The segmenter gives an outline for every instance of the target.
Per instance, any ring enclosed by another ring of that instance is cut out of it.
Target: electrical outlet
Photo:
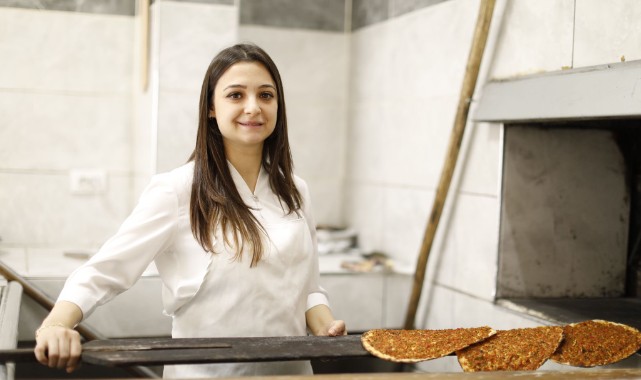
[[[106,190],[107,174],[105,170],[93,169],[82,170],[77,169],[70,171],[70,188],[71,194],[78,195],[94,195],[103,194]]]

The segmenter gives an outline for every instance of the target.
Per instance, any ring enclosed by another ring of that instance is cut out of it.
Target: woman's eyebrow
[[[226,90],[232,88],[239,88],[246,89],[247,87],[246,85],[236,84],[231,84],[224,88],[223,90]],[[264,85],[260,85],[259,88],[271,88],[276,91],[276,87],[274,85],[270,84],[262,84]]]

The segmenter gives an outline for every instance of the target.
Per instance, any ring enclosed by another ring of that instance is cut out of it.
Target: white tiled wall
[[[94,249],[115,229],[125,215],[130,204],[131,115],[132,45],[133,22],[131,17],[1,7],[0,12],[0,146],[0,201],[3,211],[0,221],[0,235],[4,247],[21,249],[43,247]],[[70,194],[69,171],[73,169],[101,169],[108,175],[105,193],[79,196]]]
[[[64,171],[74,168],[98,168],[118,172],[125,172],[129,169],[130,151],[130,100],[129,95],[80,92],[41,91],[30,88],[24,88],[14,91],[0,91],[0,118],[2,125],[0,132],[0,139],[2,146],[0,150],[0,166],[5,169],[14,169],[38,171]]]
[[[579,67],[618,62],[624,59],[628,61],[641,59],[641,24],[637,21],[641,16],[641,7],[638,1],[632,0],[576,0],[576,12],[574,46],[574,66]]]
[[[1,191],[0,200],[3,210],[0,226],[4,245],[22,247],[58,247],[62,249],[95,249],[111,235],[129,212],[130,180],[128,176],[110,175],[105,195],[73,195],[69,193],[69,180],[67,175],[25,172],[14,173],[6,172],[0,174]]]
[[[43,11],[2,7],[0,11],[0,56],[2,60],[0,74],[0,86],[4,89],[35,89],[47,91],[78,91],[96,93],[114,93],[127,94],[130,88],[131,76],[133,18],[124,16],[104,15],[71,12]]]
[[[490,70],[490,77],[494,79],[514,77],[541,72],[560,70],[564,67],[572,67],[572,63],[574,15],[574,0],[545,0],[533,2],[525,0],[506,0],[504,11],[501,19],[492,21],[501,22],[498,30],[499,34],[496,38],[495,50],[491,52],[492,58],[492,66]]]
[[[382,250],[400,262],[414,263],[422,237],[445,155],[455,112],[476,14],[478,2],[451,1],[416,11],[388,21],[357,30],[353,33],[350,63],[351,83],[351,97],[350,127],[348,133],[348,188],[349,200],[354,201],[380,190],[381,207],[373,209],[353,209],[347,215],[349,222],[357,224],[362,240],[366,241],[368,236],[377,235],[380,242],[370,248]],[[361,212],[372,217],[360,217]]]

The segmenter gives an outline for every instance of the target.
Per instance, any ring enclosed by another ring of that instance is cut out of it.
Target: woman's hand
[[[36,345],[34,352],[37,360],[42,364],[52,368],[64,369],[68,372],[72,372],[78,367],[82,348],[81,343],[80,334],[72,328],[78,324],[83,318],[81,309],[73,303],[66,301],[57,302],[38,330],[36,330]]]
[[[345,322],[342,320],[333,320],[328,327],[326,335],[331,336],[338,336],[347,335],[347,331],[346,329]]]
[[[36,346],[34,352],[37,359],[40,363],[51,368],[65,369],[69,373],[75,370],[78,366],[82,349],[80,335],[77,331],[68,328],[61,324],[45,324],[36,331]]]
[[[322,304],[313,307],[306,312],[306,319],[309,330],[316,336],[336,336],[347,335],[347,332],[345,322],[341,320],[335,320],[328,306]]]

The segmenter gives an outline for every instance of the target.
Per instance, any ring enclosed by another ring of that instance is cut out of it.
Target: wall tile
[[[85,196],[71,195],[69,189],[69,179],[68,175],[8,173],[0,173],[0,204],[3,204],[3,216],[0,220],[0,228],[4,242],[9,245],[19,247],[61,247],[61,249],[96,249],[114,233],[130,211],[130,181],[128,177],[109,175],[106,194],[98,196]]]
[[[0,7],[7,7],[22,8],[42,10],[49,10],[103,14],[107,14],[133,16],[135,11],[136,2],[129,0],[93,0],[89,2],[81,0],[0,0]]]
[[[87,261],[89,257],[97,252],[97,248],[87,249],[75,249],[72,244],[70,247],[60,248],[62,247],[48,248],[27,248],[27,271],[23,275],[27,277],[53,277],[66,278],[76,269]],[[80,256],[72,255],[79,252]]]
[[[345,0],[240,0],[240,25],[262,25],[285,29],[295,28],[343,32],[345,28]]]
[[[641,8],[638,1],[632,0],[605,1],[591,0],[576,0],[575,34],[574,41],[574,67],[590,66],[607,63],[620,62],[623,58],[628,61],[641,59],[641,26],[638,21],[641,17]]]
[[[352,0],[352,18],[351,22],[353,31],[373,24],[381,22],[389,18],[389,4],[388,0]]]
[[[430,212],[434,195],[433,191],[429,191],[421,189],[388,186],[384,188],[384,202],[383,207],[377,218],[382,218],[382,243],[380,249],[391,257],[401,267],[413,269],[418,255]]]
[[[297,173],[305,178],[318,178],[342,180],[344,178],[345,138],[346,123],[345,118],[341,119],[339,115],[345,115],[347,110],[343,104],[330,105],[320,104],[313,106],[300,104],[294,101],[287,101],[289,139],[295,166]]]
[[[139,173],[150,174],[154,172],[156,166],[154,142],[157,131],[152,127],[153,101],[150,91],[148,91],[143,94],[139,93],[134,95],[132,108],[133,118],[131,132],[132,158],[130,164],[130,169],[135,173]]]
[[[317,225],[344,226],[344,199],[343,191],[344,185],[342,180],[337,178],[335,179],[318,178],[314,177],[307,179],[303,177],[309,186],[315,221]]]
[[[358,233],[358,238],[359,246],[363,252],[368,252],[379,250],[383,243],[383,219],[384,199],[385,189],[377,183],[357,182],[347,182],[346,188],[345,209],[344,213],[348,226],[355,229]]]
[[[157,157],[157,164],[156,168],[157,172],[164,172],[173,169],[186,163],[195,146],[198,124],[199,93],[160,91],[158,98]]]
[[[574,0],[545,0],[534,2],[527,0],[513,0],[507,2],[492,59],[492,66],[489,70],[490,78],[505,78],[547,71],[557,71],[563,68],[572,66],[572,49],[574,10]]]
[[[385,178],[381,169],[385,165],[387,146],[386,138],[387,134],[386,130],[381,126],[389,125],[387,118],[389,116],[385,109],[385,104],[381,105],[367,104],[352,104],[347,139],[349,148],[346,153],[346,161],[348,165],[347,174],[351,180],[373,182],[380,184],[386,183]]]
[[[402,328],[404,324],[412,288],[413,276],[408,274],[391,274],[385,277],[384,319],[382,328]]]
[[[0,243],[0,259],[2,263],[10,268],[17,273],[21,274],[26,273],[27,269],[27,256],[26,249],[22,247],[13,247],[8,245],[4,243]],[[5,241],[7,239],[0,235]]]
[[[400,100],[405,100],[401,94],[411,94],[417,98],[450,95],[459,96],[475,25],[478,9],[478,0],[472,1],[447,1],[436,7],[429,7],[402,16],[389,21],[388,32],[390,33],[389,40],[394,42],[384,54],[389,55],[390,63],[387,74],[389,78],[389,95]]]
[[[170,1],[172,2],[193,3],[199,3],[213,5],[213,4],[228,5],[234,5],[234,4],[236,0],[160,0],[164,2]],[[151,0],[152,4],[156,0]]]
[[[502,124],[478,123],[468,123],[466,128],[463,145],[462,145],[457,162],[457,167],[460,172],[460,178],[457,184],[462,192],[498,197],[500,192],[500,183],[501,175],[500,170],[502,151],[501,128],[502,130]]]
[[[238,34],[238,27],[237,23],[238,11],[237,7],[184,2],[161,2],[159,12],[160,23],[159,34],[159,85],[161,90],[200,92],[204,76],[210,62],[219,51],[237,42]]]
[[[457,101],[452,95],[442,97],[426,97],[407,99],[403,101],[396,101],[380,108],[379,112],[383,112],[387,114],[379,123],[374,124],[383,136],[383,145],[375,153],[381,155],[383,161],[378,174],[379,178],[387,182],[405,186],[417,186],[423,188],[436,189],[442,171],[452,128]],[[354,144],[362,144],[357,139]],[[366,146],[365,149],[373,147]]]
[[[390,89],[389,78],[392,68],[392,45],[396,42],[392,40],[393,32],[389,23],[380,23],[365,29],[356,31],[351,34],[349,69],[348,77],[349,83],[350,107],[362,102],[373,101],[381,101]],[[351,114],[358,114],[357,111]]]
[[[0,130],[0,169],[41,170],[68,170],[74,168],[96,168],[110,170],[125,171],[129,169],[131,157],[130,122],[130,97],[117,95],[60,94],[32,92],[0,91],[0,122],[3,126]]]
[[[499,228],[499,219],[500,207],[498,199],[491,197],[464,194],[459,193],[455,198],[450,199],[452,209],[449,217],[441,219],[440,227],[444,233],[440,269],[435,278],[439,283],[489,301],[493,300],[496,286]]]
[[[455,302],[454,298],[460,296],[459,293],[445,287],[436,285],[430,288],[431,292],[423,294],[423,300],[427,305],[427,312],[423,315],[417,315],[416,324],[416,328],[435,329],[448,329],[453,327],[456,322],[455,308]]]
[[[0,87],[12,89],[33,89],[49,91],[87,91],[105,93],[116,92],[128,94],[131,86],[134,19],[130,17],[119,17],[71,12],[44,12],[33,10],[10,8],[0,8],[0,56],[4,58],[0,64]]]
[[[444,2],[445,0],[391,0],[390,9],[390,16],[394,17],[415,11],[417,10]]]
[[[383,310],[384,276],[377,274],[363,274],[356,277],[353,275],[325,275],[321,276],[320,285],[328,292],[330,304],[334,315],[338,318],[343,319],[351,332],[364,331],[381,326],[383,322]],[[346,293],[345,289],[352,290]]]

